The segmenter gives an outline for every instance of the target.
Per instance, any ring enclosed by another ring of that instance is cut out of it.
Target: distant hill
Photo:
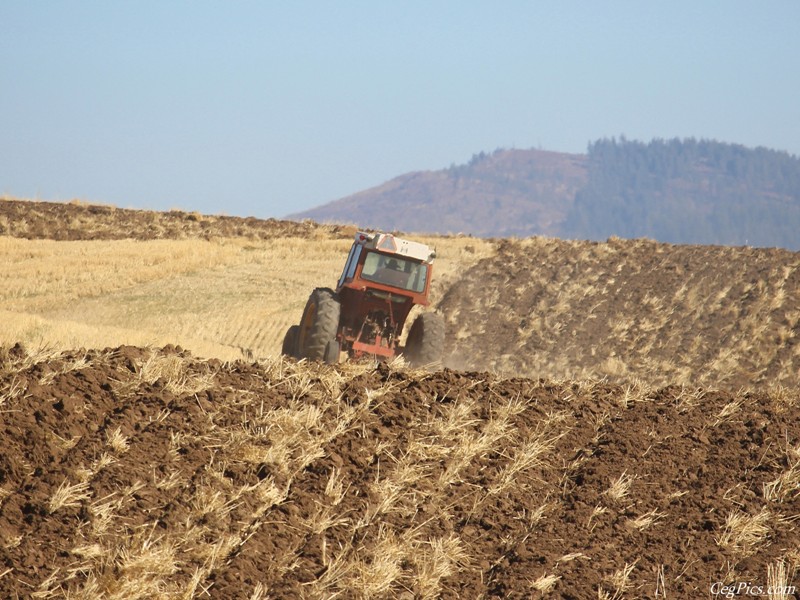
[[[800,248],[800,159],[785,152],[696,139],[655,140],[647,144],[613,137],[590,144],[586,155],[532,150],[502,150],[475,155],[468,163],[443,170],[407,173],[378,186],[301,213],[292,214],[288,218],[348,223],[390,230],[438,233],[465,233],[486,237],[546,235],[560,238],[602,240],[612,236],[628,238],[648,237],[662,242]]]
[[[381,185],[304,212],[288,215],[294,219],[310,219],[326,222],[351,223],[379,229],[439,233],[466,233],[486,237],[530,236],[538,234],[558,235],[574,203],[576,194],[588,181],[587,156],[534,150],[497,150],[490,154],[478,153],[466,164],[438,171],[411,172],[393,179]]]

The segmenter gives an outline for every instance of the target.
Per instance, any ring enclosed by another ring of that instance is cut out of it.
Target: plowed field
[[[350,365],[335,367],[277,362],[251,364],[196,360],[176,347],[158,351],[124,347],[115,350],[30,357],[18,348],[6,349],[2,362],[1,555],[0,596],[91,598],[392,598],[533,598],[703,598],[716,582],[767,584],[782,568],[787,585],[800,562],[796,517],[800,512],[800,399],[795,395],[732,394],[707,390],[551,382],[448,371],[426,374],[386,366]]]
[[[500,242],[497,253],[472,266],[449,288],[438,307],[448,320],[449,366],[565,379],[606,378],[616,381],[643,379],[658,386],[671,384],[720,386],[736,389],[742,386],[800,386],[800,253],[774,249],[666,245],[646,240],[610,240],[606,243],[576,242],[539,238]]]

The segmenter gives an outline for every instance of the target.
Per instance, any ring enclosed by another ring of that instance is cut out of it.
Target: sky
[[[410,171],[442,169],[498,148],[531,148],[583,154],[589,142],[616,135],[647,142],[655,138],[694,137],[800,153],[800,0],[721,0],[473,1],[469,0],[349,1],[64,1],[0,0],[0,195],[41,200],[81,200],[121,207],[277,218],[358,192]]]

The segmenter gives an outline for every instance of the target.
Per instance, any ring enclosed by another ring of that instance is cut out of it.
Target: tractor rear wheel
[[[297,345],[299,330],[300,328],[298,324],[290,326],[285,335],[282,346],[282,355],[290,357],[297,358],[298,354],[297,349]]]
[[[443,357],[445,336],[445,325],[443,317],[437,313],[429,312],[420,314],[413,323],[409,332],[405,347],[404,354],[412,366],[419,367],[431,366],[441,363]]]
[[[325,288],[317,288],[311,294],[307,303],[299,326],[297,344],[297,357],[331,362],[332,352],[327,351],[329,344],[336,341],[340,317],[341,307],[332,290]],[[336,357],[338,361],[338,352]]]

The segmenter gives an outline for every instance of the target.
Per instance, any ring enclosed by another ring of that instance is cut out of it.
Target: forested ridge
[[[610,138],[590,144],[588,150],[588,182],[576,195],[575,203],[564,225],[563,235],[577,238],[604,239],[612,235],[623,237],[646,237],[668,242],[763,246],[779,246],[798,249],[800,241],[800,159],[787,153],[763,148],[749,149],[740,145],[693,139],[656,140],[646,143]]]

